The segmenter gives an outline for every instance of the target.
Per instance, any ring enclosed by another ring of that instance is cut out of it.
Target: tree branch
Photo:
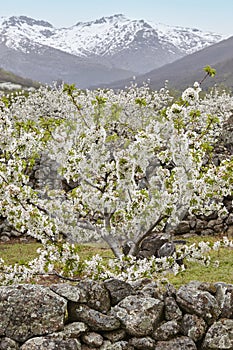
[[[147,231],[143,233],[143,232],[139,234],[137,238],[135,239],[133,243],[134,243],[131,247],[129,253],[127,254],[135,256],[137,253],[139,249],[139,247],[141,243],[146,237],[150,236],[153,232],[153,231],[157,225],[165,219],[170,217],[167,215],[161,215],[156,221]]]
[[[95,226],[88,222],[83,221],[79,221],[77,224],[77,226],[83,229],[84,229],[92,231],[97,231],[99,234],[100,232],[99,228]]]

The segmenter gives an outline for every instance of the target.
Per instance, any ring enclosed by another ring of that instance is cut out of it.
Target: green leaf
[[[202,69],[211,77],[214,77],[216,74],[216,70],[210,66],[208,64],[207,66]]]
[[[143,98],[136,98],[135,101],[135,103],[139,105],[140,107],[145,106],[147,105],[146,100]]]
[[[64,91],[65,93],[66,91],[68,95],[72,95],[72,94],[76,89],[76,88],[75,84],[64,84],[63,92]]]

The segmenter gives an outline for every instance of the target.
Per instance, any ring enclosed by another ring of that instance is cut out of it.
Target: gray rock
[[[216,296],[216,298],[220,306],[222,311],[220,317],[223,318],[233,318],[233,285],[231,285],[219,282],[220,283],[216,283],[215,285],[217,289]]]
[[[152,297],[156,299],[158,299],[164,301],[164,297],[165,293],[162,286],[158,286],[157,282],[151,282],[151,283],[147,285],[140,291],[139,295],[141,295],[145,297]]]
[[[205,334],[207,327],[207,326],[204,320],[201,318],[195,315],[187,314],[185,314],[182,321],[181,328],[183,334],[189,337],[195,342],[196,342],[202,339]]]
[[[181,320],[182,318],[182,312],[179,307],[174,298],[172,297],[166,297],[164,301],[165,309],[165,319],[169,321],[170,320]]]
[[[81,293],[85,293],[86,297],[86,302],[85,302],[89,307],[101,312],[105,312],[109,311],[111,306],[110,301],[110,297],[108,292],[103,283],[91,280],[86,280],[78,283],[76,287],[80,292]]]
[[[93,283],[84,283],[85,287],[80,289],[75,286],[71,286],[66,283],[52,286],[53,291],[49,288],[33,285],[0,286],[0,350],[55,350],[90,350],[95,349],[106,350],[194,350],[198,348],[203,350],[220,349],[233,349],[233,285],[222,282],[210,283],[194,281],[181,287],[177,292],[173,285],[168,284],[165,289],[160,290],[158,284],[148,279],[143,279],[131,284],[129,290],[127,283],[125,289],[134,293],[121,300],[107,312],[95,310],[87,305],[87,297],[91,292],[89,287]],[[111,294],[106,285],[100,282],[100,297],[102,293],[102,287],[109,296]],[[63,325],[67,303],[68,315],[65,325]],[[113,291],[114,282],[110,288]],[[99,288],[94,288],[97,292]],[[64,298],[68,298],[68,302]]]
[[[81,350],[93,350],[93,347],[91,347],[85,344],[82,344]]]
[[[8,231],[7,229],[2,231],[1,230],[0,236],[3,236],[4,235],[10,238],[11,236],[11,231]]]
[[[191,216],[189,219],[189,224],[191,229],[194,229],[196,225],[196,220],[195,216]]]
[[[206,227],[207,227],[208,224],[207,221],[202,220],[198,219],[197,218],[196,224],[195,231],[200,232]]]
[[[105,338],[111,341],[112,342],[116,342],[124,339],[126,335],[126,331],[122,329],[117,330],[108,332],[106,332],[102,333],[104,337]]]
[[[233,320],[229,319],[220,319],[219,321],[214,323],[208,330],[203,343],[203,348],[204,350],[217,349],[221,350],[222,349],[233,349]]]
[[[110,341],[109,340],[105,340],[101,346],[98,350],[109,350],[109,347],[112,345]],[[89,346],[88,349],[86,349],[85,344],[82,348],[82,350],[92,350],[93,348],[91,349]]]
[[[156,345],[154,349],[155,350],[197,350],[197,348],[193,340],[188,337],[184,336],[182,336],[180,337],[166,341],[159,341]]]
[[[89,332],[85,334],[84,334],[81,339],[83,343],[84,343],[90,346],[95,348],[99,348],[103,343],[103,338],[100,334],[93,332]]]
[[[224,232],[226,229],[225,225],[221,224],[219,225],[215,225],[214,228],[213,228],[216,233]]]
[[[215,234],[216,234],[214,230],[209,228],[205,229],[204,228],[201,232],[201,235],[204,236],[211,236]]]
[[[104,285],[109,292],[110,294],[111,301],[111,305],[116,305],[116,304],[127,296],[133,294],[133,290],[132,286],[128,283],[117,279],[111,279],[104,282]]]
[[[227,230],[226,233],[227,236],[229,237],[233,237],[233,225],[230,225]]]
[[[117,342],[113,344],[107,346],[106,350],[134,350],[134,348],[130,345],[129,344],[127,341],[121,341]]]
[[[65,298],[70,301],[76,302],[83,303],[87,302],[87,296],[84,290],[77,288],[77,286],[66,283],[60,283],[58,284],[52,285],[51,284],[50,289],[62,297]]]
[[[135,293],[138,293],[140,291],[144,288],[151,284],[151,279],[149,278],[140,278],[142,279],[138,279],[135,281],[131,282],[131,286],[132,286]]]
[[[0,331],[0,336],[5,336],[13,339],[22,342],[31,337],[49,333],[61,330],[64,328],[64,320],[66,309],[66,301],[48,288],[37,285],[25,285],[4,286],[0,287],[0,312],[1,316]]]
[[[176,320],[170,320],[172,321],[168,321],[162,324],[153,332],[152,337],[156,340],[167,340],[175,337],[180,331],[180,326]]]
[[[162,290],[161,285],[156,282],[155,282],[148,278],[141,278],[143,279],[138,279],[138,280],[131,283],[132,287],[133,287],[134,293],[137,298],[139,296],[144,297],[154,297],[152,298],[163,300],[164,298],[164,290]]]
[[[226,224],[229,225],[233,225],[233,213],[230,213],[226,221]]]
[[[129,340],[129,344],[133,346],[135,349],[142,350],[154,350],[156,342],[150,337],[146,337],[140,338],[134,337]]]
[[[169,282],[166,286],[166,290],[165,297],[173,297],[175,298],[176,296],[176,292],[177,292],[176,288],[171,284]]]
[[[18,350],[19,348],[19,346],[17,342],[16,342],[12,339],[6,337],[1,339],[0,340],[0,350]]]
[[[206,291],[215,296],[216,292],[217,292],[217,288],[214,283],[206,282],[205,282],[194,281],[190,283],[193,285],[196,285],[196,288],[199,290]]]
[[[22,345],[20,349],[23,350],[53,350],[57,349],[62,350],[81,350],[81,343],[76,339],[67,339],[65,340],[57,338],[56,339],[45,337],[37,337],[31,339],[27,341]]]
[[[163,244],[167,243],[169,239],[164,235],[156,233],[156,234],[153,235],[144,239],[141,244],[140,251],[138,255],[142,258],[146,258],[152,256],[156,256],[157,258],[157,253],[160,248],[161,248]]]
[[[227,209],[229,213],[233,213],[233,206],[232,202],[233,198],[233,194],[232,196],[228,195],[229,196],[225,197],[223,201],[224,205]]]
[[[84,303],[95,310],[103,312],[107,312],[110,308],[110,297],[108,292],[103,283],[90,280],[86,280],[84,281],[80,281],[77,285],[73,285],[62,283],[50,286],[52,290],[61,296],[74,303]],[[70,303],[70,305],[76,306],[77,304]]]
[[[205,214],[204,219],[209,220],[217,220],[219,217],[217,209],[216,211],[215,211],[210,214],[206,216]]]
[[[175,245],[173,242],[167,242],[163,244],[160,248],[157,253],[157,255],[159,258],[164,257],[168,257],[173,255],[176,250]]]
[[[82,344],[81,350],[93,350],[94,348],[85,344]],[[100,348],[98,348],[98,350],[102,349]],[[105,348],[106,350],[106,347]]]
[[[211,220],[209,221],[208,222],[207,227],[209,228],[213,228],[216,224],[216,220]]]
[[[215,222],[215,225],[219,225],[223,224],[223,217],[218,217]],[[227,218],[226,216],[225,218]]]
[[[112,308],[111,313],[114,316],[119,319],[128,334],[139,337],[143,337],[151,334],[160,321],[162,315],[164,303],[160,300],[148,297],[142,297],[128,296],[119,303],[119,304]]]
[[[5,242],[9,242],[10,241],[10,237],[7,236],[9,235],[7,235],[3,232],[1,236],[0,235],[0,240],[5,243]]]
[[[108,341],[104,341],[102,345],[101,346],[97,348],[90,346],[86,344],[82,344],[81,350],[92,350],[96,349],[101,350],[106,350],[110,349],[107,347],[111,346],[111,342]]]
[[[88,331],[88,326],[86,325],[82,322],[75,322],[65,325],[65,326],[63,331],[52,333],[48,335],[48,337],[65,339],[70,338],[78,338],[83,334]]]
[[[190,225],[189,221],[181,221],[176,229],[176,232],[180,234],[186,233],[190,231]],[[195,223],[196,225],[196,222]]]
[[[22,236],[24,237],[19,238],[19,240],[21,243],[25,243],[29,242],[29,238],[25,237],[27,236]]]
[[[80,305],[76,307],[76,310],[72,309],[72,314],[68,311],[69,317],[68,322],[71,321],[79,321],[83,322],[91,328],[91,330],[96,331],[111,331],[119,328],[120,327],[120,323],[116,317],[109,315],[104,314],[90,308],[86,305]]]
[[[20,237],[22,234],[22,232],[14,230],[13,228],[10,233],[11,236],[16,237]]]
[[[200,317],[204,319],[208,324],[212,324],[217,319],[221,312],[218,302],[210,292],[203,290],[199,290],[200,283],[191,282],[184,286],[180,287],[177,293],[177,302],[180,308],[184,310],[188,313],[195,314]]]

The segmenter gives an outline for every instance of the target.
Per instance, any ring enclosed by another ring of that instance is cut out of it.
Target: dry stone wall
[[[209,235],[213,236],[221,234],[226,235],[233,238],[233,196],[230,196],[224,199],[224,204],[228,210],[228,214],[219,218],[217,211],[208,216],[202,215],[198,216],[194,216],[188,215],[182,220],[176,228],[173,233],[176,235],[200,235],[204,236]]]
[[[60,283],[47,287],[30,284],[0,287],[0,350],[90,350],[94,349],[105,350],[192,350],[233,349],[233,285],[222,283],[203,283],[195,281],[181,287],[177,291],[171,284],[161,291],[156,282],[146,279],[137,281],[131,284],[114,279],[103,282],[98,282],[90,280],[81,281],[75,284]]]

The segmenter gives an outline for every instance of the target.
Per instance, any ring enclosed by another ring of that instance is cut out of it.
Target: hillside
[[[80,88],[87,87],[92,80],[94,84],[110,82],[119,79],[126,78],[133,73],[123,71],[125,70],[108,68],[100,64],[96,64],[89,60],[83,60],[83,59],[56,49],[50,48],[46,46],[42,47],[39,54],[36,52],[25,53],[20,51],[16,51],[12,48],[8,48],[4,44],[0,43],[0,60],[4,69],[12,71],[13,68],[14,73],[21,76],[28,77],[41,83],[51,83],[54,81],[61,80],[67,83],[76,83]]]
[[[136,82],[140,85],[144,82],[149,81],[149,85],[154,89],[158,89],[164,86],[166,80],[168,80],[168,86],[173,89],[184,89],[195,81],[199,81],[203,78],[203,73],[202,69],[207,65],[211,65],[217,70],[217,74],[214,78],[206,80],[203,84],[203,88],[208,89],[206,88],[211,87],[216,84],[225,86],[232,89],[233,87],[233,37],[222,41],[209,47],[192,54],[186,56],[172,63],[151,71],[148,73],[136,77]],[[129,85],[132,79],[127,79],[129,80],[119,81],[111,85],[112,88],[123,88]]]
[[[24,78],[13,73],[0,68],[0,90],[5,90],[21,88],[28,88],[32,87],[37,88],[39,85],[40,84],[36,82],[29,79]]]

